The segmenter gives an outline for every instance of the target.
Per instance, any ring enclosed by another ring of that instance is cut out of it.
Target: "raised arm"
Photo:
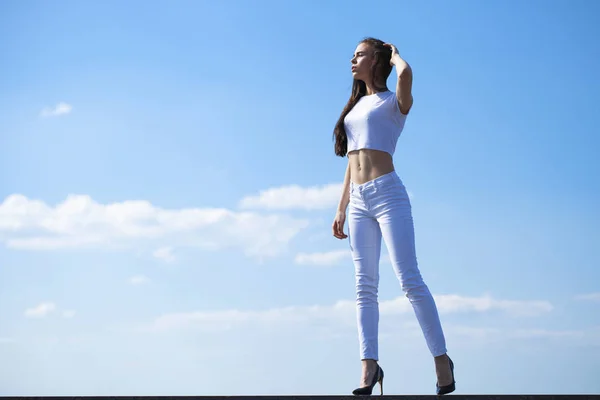
[[[396,95],[402,114],[407,114],[413,105],[412,86],[413,77],[412,74],[412,70],[409,64],[400,56],[397,47],[387,42],[386,46],[391,48],[392,52],[390,63],[395,67],[397,76]]]

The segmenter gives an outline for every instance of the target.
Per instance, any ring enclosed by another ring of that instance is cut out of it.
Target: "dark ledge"
[[[0,400],[8,399],[23,400],[355,400],[366,397],[377,398],[384,398],[384,400],[440,400],[444,398],[467,400],[581,400],[600,400],[600,394],[594,395],[585,394],[571,395],[567,394],[553,395],[549,394],[541,395],[520,395],[516,394],[512,395],[458,394],[449,394],[444,396],[426,395],[386,395],[382,396],[376,395],[371,396],[333,395],[267,395],[245,396],[131,396],[0,396]]]

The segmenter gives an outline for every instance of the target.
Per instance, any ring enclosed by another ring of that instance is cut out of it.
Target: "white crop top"
[[[351,110],[344,119],[344,124],[348,141],[347,152],[364,148],[384,151],[394,155],[398,139],[404,127],[407,115],[401,114],[395,92],[387,91],[363,96]]]

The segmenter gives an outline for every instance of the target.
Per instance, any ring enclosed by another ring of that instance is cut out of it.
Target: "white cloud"
[[[6,337],[0,337],[0,344],[5,344],[12,343],[16,342],[16,340],[12,338]]]
[[[45,317],[53,313],[58,312],[58,306],[53,302],[42,302],[36,306],[25,310],[24,315],[29,318],[40,318]],[[61,314],[63,318],[68,319],[73,318],[77,313],[73,310],[62,310]]]
[[[343,183],[332,183],[328,184],[305,187],[298,185],[286,185],[265,190],[260,191],[258,195],[244,197],[239,204],[239,208],[245,209],[292,210],[290,209],[313,210],[334,209],[338,204],[342,193]],[[413,199],[414,195],[411,191],[407,191],[409,198]]]
[[[302,323],[307,324],[324,323],[339,327],[355,325],[355,301],[341,300],[331,305],[296,306],[277,308],[259,311],[230,309],[231,310],[184,312],[167,314],[156,318],[152,328],[156,330],[166,330],[192,327],[209,331],[230,329],[236,326],[249,324],[260,325],[284,325],[292,323]],[[532,317],[550,312],[553,308],[549,302],[543,301],[524,301],[495,299],[487,295],[479,297],[469,297],[457,295],[436,295],[435,298],[440,314],[465,313],[481,313],[499,311],[513,317],[524,316]],[[395,299],[380,302],[380,313],[381,317],[414,312],[406,296],[402,296]]]
[[[306,323],[319,320],[331,322],[335,320],[341,322],[349,318],[354,309],[354,302],[340,301],[331,306],[316,306],[285,307],[259,311],[242,311],[235,309],[216,311],[187,312],[168,314],[158,317],[154,322],[153,328],[157,330],[165,330],[183,328],[191,326],[195,326],[205,330],[227,330],[237,325],[246,323],[263,325],[268,324],[282,325],[292,323]]]
[[[31,318],[39,318],[44,317],[48,315],[56,310],[56,305],[51,302],[44,302],[32,308],[26,309],[25,316]]]
[[[150,279],[147,277],[143,275],[138,275],[134,276],[129,279],[129,283],[136,286],[146,284],[150,282]]]
[[[553,310],[553,306],[548,301],[530,301],[508,300],[495,299],[489,295],[484,295],[480,297],[472,297],[449,294],[447,295],[436,295],[435,298],[438,309],[440,313],[446,313],[485,312],[499,311],[515,317],[531,316],[535,316],[547,313]],[[389,314],[412,311],[412,307],[405,297],[397,297],[396,299],[385,301],[380,303],[380,309],[383,314]]]
[[[521,328],[503,328],[477,327],[448,324],[444,326],[444,330],[447,336],[463,337],[472,340],[481,340],[497,342],[507,340],[515,340],[519,341],[526,340],[538,341],[543,340],[559,341],[563,340],[573,344],[584,345],[591,345],[595,346],[600,345],[600,328],[575,329],[567,330],[555,329],[531,328],[527,329]],[[420,334],[419,330],[415,329],[416,334]]]
[[[64,102],[60,102],[53,107],[44,107],[40,113],[40,116],[45,117],[51,117],[69,114],[72,110],[73,107],[71,105]]]
[[[592,293],[582,294],[575,296],[576,300],[591,301],[593,301],[600,302],[600,292],[595,292],[597,293]]]
[[[577,339],[582,338],[586,333],[586,331],[578,330],[558,330],[536,329],[518,329],[511,332],[511,336],[521,338],[563,338],[561,337]]]
[[[171,247],[161,247],[153,252],[154,257],[167,263],[172,263],[174,262],[176,258],[173,253],[173,248]]]
[[[164,209],[154,206],[147,201],[128,201],[106,204],[99,204],[86,195],[70,195],[63,202],[52,207],[39,200],[35,200],[16,194],[7,197],[0,205],[0,240],[10,248],[32,250],[50,250],[70,248],[101,248],[124,249],[139,246],[163,247],[166,241],[179,245],[215,249],[241,248],[247,256],[262,257],[274,256],[286,249],[287,243],[308,225],[308,221],[283,215],[267,215],[250,212],[236,212],[221,208],[202,208]],[[158,255],[169,256],[168,252],[160,250]]]
[[[535,316],[547,313],[553,310],[552,304],[546,301],[530,301],[508,300],[500,300],[492,298],[489,294],[481,297],[467,297],[456,295],[442,295],[438,297],[440,312],[449,312],[477,311],[481,312],[498,310],[514,316]]]
[[[343,261],[347,261],[352,262],[351,258],[351,254],[349,250],[335,250],[333,251],[324,252],[306,253],[300,253],[296,255],[295,259],[295,263],[301,265],[312,265],[329,266],[336,265]]]
[[[239,206],[244,209],[258,209],[285,210],[293,209],[312,210],[328,209],[334,207],[338,204],[341,195],[342,183],[333,183],[318,186],[306,187],[302,187],[298,185],[288,185],[269,189],[262,191],[256,196],[247,196],[240,201]]]
[[[310,253],[302,252],[297,254],[294,260],[295,263],[299,265],[326,266],[331,266],[338,265],[343,263],[348,264],[353,262],[350,249],[341,249],[339,250],[334,250],[323,252],[316,252]],[[390,263],[390,257],[388,253],[382,251],[380,258],[380,264],[386,264]]]
[[[498,335],[503,333],[503,331],[499,329],[495,328],[481,327],[475,327],[460,325],[444,325],[444,330],[445,334],[450,335],[454,335],[466,337],[473,339],[482,339],[487,338]]]

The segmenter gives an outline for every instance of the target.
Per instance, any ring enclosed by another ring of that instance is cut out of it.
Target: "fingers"
[[[390,43],[385,43],[384,45],[385,47],[389,47],[393,53],[397,52],[397,47]]]
[[[334,221],[332,227],[332,233],[334,237],[339,238],[338,226],[337,221]]]
[[[347,238],[347,236],[343,231],[343,227],[344,221],[341,221],[335,220],[332,226],[333,236],[339,239],[343,239]]]
[[[343,239],[347,237],[347,236],[343,231],[344,225],[344,221],[339,221],[338,224],[338,237],[339,239]]]
[[[339,239],[340,237],[339,227],[337,221],[335,221],[333,225],[333,236]]]
[[[343,220],[339,222],[339,229],[340,235],[342,239],[347,237],[346,233],[345,235],[344,232],[344,222]]]

